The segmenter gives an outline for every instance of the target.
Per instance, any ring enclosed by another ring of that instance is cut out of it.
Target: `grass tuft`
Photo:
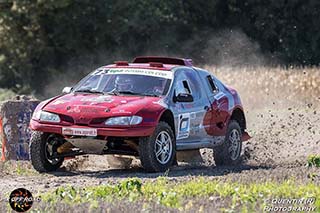
[[[320,155],[310,155],[307,160],[307,166],[310,167],[314,166],[315,167],[320,167]]]

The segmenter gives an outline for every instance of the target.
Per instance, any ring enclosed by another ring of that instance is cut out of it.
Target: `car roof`
[[[132,63],[128,63],[127,61],[117,61],[113,64],[108,65],[101,67],[104,68],[139,68],[148,69],[167,70],[171,70],[172,71],[175,67],[179,67],[183,66],[192,67],[192,60],[190,59],[178,58],[169,57],[157,56],[141,56],[135,58]]]

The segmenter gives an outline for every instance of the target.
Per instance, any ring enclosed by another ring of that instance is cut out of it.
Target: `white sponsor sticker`
[[[97,136],[97,129],[91,128],[75,128],[63,127],[62,130],[62,134],[65,135],[69,135],[86,136]]]
[[[190,113],[183,113],[185,114],[180,114],[179,117],[179,121],[178,132],[177,139],[181,139],[190,137],[189,136],[190,130]]]
[[[148,76],[159,77],[163,78],[172,79],[173,77],[173,73],[172,71],[160,70],[147,69],[129,68],[114,68],[112,69],[106,70],[106,74],[127,74],[144,75]]]

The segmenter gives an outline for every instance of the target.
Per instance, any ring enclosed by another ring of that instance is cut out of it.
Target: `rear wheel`
[[[31,136],[29,148],[31,162],[35,170],[39,172],[48,172],[57,170],[62,164],[64,160],[64,158],[51,158],[51,156],[55,153],[57,153],[57,148],[63,144],[64,143],[63,139],[53,134],[49,134],[41,132],[34,131]]]
[[[240,126],[237,121],[233,120],[231,120],[228,125],[226,137],[224,143],[218,147],[214,148],[214,157],[215,163],[217,166],[222,165],[235,165],[240,163],[241,159],[242,140],[241,139],[242,133],[241,135],[241,130]]]
[[[165,171],[171,167],[175,161],[176,148],[176,144],[174,134],[170,126],[165,122],[160,122],[156,128],[152,136],[145,138],[141,138],[139,142],[139,152],[141,163],[145,170],[152,172],[161,172]]]

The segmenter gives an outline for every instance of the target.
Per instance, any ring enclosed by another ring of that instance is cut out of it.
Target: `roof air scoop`
[[[129,63],[126,61],[115,61],[116,66],[129,66]]]
[[[143,56],[141,57],[136,57],[133,61],[133,63],[151,63],[153,62],[167,64],[177,65],[188,66],[193,66],[192,63],[192,59],[174,58],[169,57],[153,56]]]

